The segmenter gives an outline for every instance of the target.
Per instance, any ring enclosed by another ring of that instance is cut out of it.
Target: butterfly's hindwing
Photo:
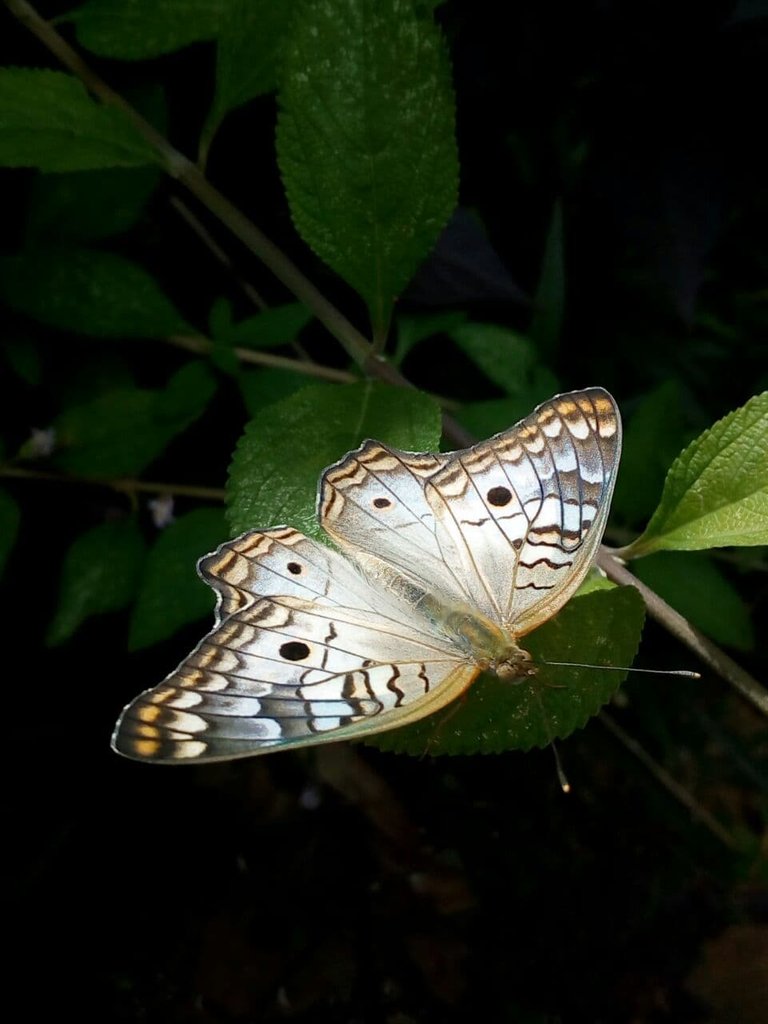
[[[408,625],[406,609],[371,590],[354,608],[355,595],[339,587],[336,577],[322,584],[324,602],[291,596],[257,599],[220,622],[183,663],[157,687],[141,695],[124,710],[113,738],[115,749],[129,756],[168,762],[184,760],[211,761],[258,754],[280,745],[311,745],[352,726],[358,734],[389,728],[394,719],[414,720],[448,701],[477,673],[474,666],[465,666],[463,656],[416,621]],[[268,562],[275,551],[259,544],[259,537],[246,535],[229,545],[229,550],[264,551]],[[327,554],[321,546],[299,535],[291,538],[293,551],[302,549],[304,559]],[[350,565],[345,565],[363,592],[367,586]],[[205,573],[213,573],[216,562],[206,562]],[[329,551],[331,567],[341,556]],[[378,612],[370,607],[375,599],[381,606]],[[336,605],[334,593],[348,606]]]

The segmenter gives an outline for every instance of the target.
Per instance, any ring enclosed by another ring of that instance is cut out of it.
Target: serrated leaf
[[[202,135],[201,150],[206,152],[210,142],[227,113],[253,99],[276,88],[278,83],[278,72],[282,54],[282,44],[296,5],[296,0],[280,0],[279,4],[271,0],[231,0],[222,18],[217,34],[216,88],[213,103]]]
[[[29,239],[60,243],[68,241],[93,241],[124,232],[135,224],[160,179],[161,173],[158,167],[112,168],[94,171],[81,171],[65,174],[39,174],[33,183],[30,195],[27,230]]]
[[[0,488],[0,576],[4,570],[6,562],[15,542],[20,522],[21,515],[19,507],[14,498],[4,490]]]
[[[114,390],[63,412],[54,423],[58,447],[54,460],[56,466],[68,472],[94,478],[111,478],[136,474],[163,452],[170,441],[201,415],[214,393],[216,385],[212,373],[201,363],[194,361],[175,373],[164,390],[128,388]]]
[[[272,348],[295,341],[299,333],[310,320],[313,315],[300,303],[290,303],[280,306],[271,308],[236,323],[226,317],[226,312],[221,305],[215,304],[211,311],[210,326],[214,340],[224,342],[228,345],[247,348]]]
[[[635,574],[694,625],[717,643],[747,651],[754,649],[754,633],[750,613],[743,599],[710,558],[705,555],[689,552],[663,552],[640,560],[632,567]]]
[[[659,550],[692,550],[729,545],[755,545],[768,543],[768,391],[753,398],[742,407],[729,414],[693,441],[672,464],[666,478],[660,503],[643,534],[624,551],[629,558],[637,557]]]
[[[129,637],[129,649],[134,650],[155,644],[171,636],[181,627],[210,615],[214,605],[214,596],[210,588],[195,575],[194,567],[199,559],[225,540],[228,536],[223,509],[202,508],[184,515],[163,530],[151,548],[145,563],[137,598],[131,621]]]
[[[141,266],[114,253],[80,248],[32,248],[17,255],[0,259],[0,294],[11,307],[51,326],[78,333],[104,337],[161,337],[191,330],[151,277]]]
[[[79,44],[101,56],[127,60],[141,60],[173,52],[195,42],[213,39],[219,31],[225,14],[232,0],[88,0],[82,6],[66,15],[66,20],[73,21]]]
[[[281,524],[292,525],[310,536],[323,537],[315,516],[315,503],[319,474],[369,436],[404,450],[418,451],[437,450],[440,436],[440,412],[436,402],[421,393],[367,381],[346,385],[319,384],[310,386],[260,411],[249,424],[239,442],[232,462],[227,489],[228,518],[234,533]]]
[[[383,750],[416,755],[494,753],[515,749],[526,751],[569,736],[607,703],[626,677],[626,672],[563,666],[543,665],[532,679],[511,683],[486,674],[474,682],[464,697],[438,713],[411,726],[374,737],[369,742]],[[638,592],[633,587],[618,587],[573,598],[556,616],[525,639],[524,645],[537,661],[561,661],[612,666],[630,666],[638,648],[644,620],[644,604]]]
[[[24,68],[0,68],[0,166],[17,167],[28,166],[51,172],[90,170],[101,168],[138,166],[156,163],[157,159],[152,147],[138,134],[124,111],[102,105],[91,99],[84,87],[76,78],[58,71]]]
[[[677,381],[668,380],[641,398],[625,426],[623,441],[621,469],[617,481],[612,506],[619,519],[627,523],[636,524],[646,522],[657,506],[668,468],[685,443],[691,439],[681,402],[680,387]]]
[[[303,7],[286,44],[277,138],[278,159],[294,223],[304,240],[367,301],[375,334],[384,335],[395,299],[434,244],[456,204],[458,176],[452,89],[444,43],[429,11],[411,0],[312,0]]]
[[[105,523],[87,531],[77,538],[66,553],[62,569],[58,607],[46,637],[46,643],[51,646],[59,644],[70,637],[85,620],[95,615],[120,610],[130,604],[137,590],[145,553],[145,543],[134,520]]]
[[[536,363],[536,353],[529,339],[513,330],[489,323],[466,322],[452,329],[449,333],[455,342],[486,375],[492,381],[508,394],[516,396],[526,392]]]

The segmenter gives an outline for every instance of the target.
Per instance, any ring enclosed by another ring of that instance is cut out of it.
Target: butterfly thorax
[[[535,674],[536,668],[529,653],[518,645],[514,637],[498,625],[476,611],[460,603],[425,594],[419,603],[419,611],[433,623],[441,628],[454,643],[484,671],[491,671],[504,680],[522,679]]]

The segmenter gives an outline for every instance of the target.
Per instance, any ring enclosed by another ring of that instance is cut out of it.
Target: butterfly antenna
[[[538,689],[534,686],[532,689],[538,703],[542,715],[542,719],[553,755],[555,764],[556,772],[559,784],[563,793],[568,795],[571,791],[571,786],[563,768],[556,742],[551,730],[549,721],[544,704]]]
[[[645,668],[603,665],[540,660],[532,663],[542,666],[571,667],[591,669],[661,675],[669,675],[693,679],[701,679],[701,674],[695,671],[678,669],[674,670],[653,669]]]
[[[571,792],[571,786],[563,769],[558,749],[553,738],[550,743],[555,762],[557,777],[563,793],[567,794]]]

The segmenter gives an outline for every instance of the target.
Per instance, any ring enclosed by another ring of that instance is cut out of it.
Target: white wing
[[[554,397],[514,427],[470,449],[441,456],[431,473],[423,458],[368,442],[326,472],[321,481],[319,508],[322,525],[342,547],[351,548],[360,562],[388,582],[385,561],[419,591],[466,604],[518,638],[554,614],[570,597],[586,575],[600,541],[608,513],[621,447],[620,417],[614,399],[602,389],[594,388]]]
[[[373,589],[343,557],[291,529],[283,527],[246,534],[201,560],[200,573],[218,592],[217,625],[184,662],[158,686],[142,694],[124,709],[113,736],[114,749],[130,757],[163,762],[214,761],[258,754],[283,746],[301,746],[386,730],[432,713],[466,688],[478,672],[447,639],[436,635],[405,605]]]

